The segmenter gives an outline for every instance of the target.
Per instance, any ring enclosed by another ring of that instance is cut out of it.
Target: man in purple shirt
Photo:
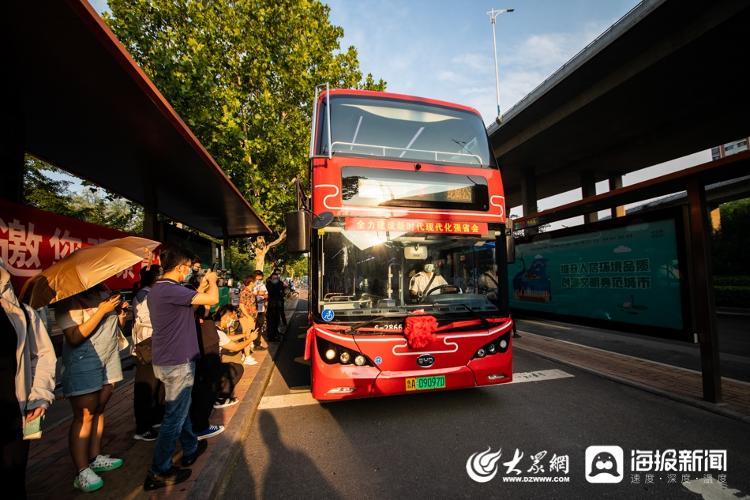
[[[154,374],[165,386],[165,411],[155,448],[153,462],[144,482],[144,489],[151,490],[182,482],[189,478],[191,470],[173,467],[172,457],[178,437],[182,447],[182,466],[191,466],[207,447],[206,441],[199,441],[193,432],[189,414],[191,395],[195,374],[195,361],[199,355],[199,350],[193,305],[211,306],[219,302],[216,272],[207,272],[197,292],[180,285],[189,274],[192,261],[192,256],[176,247],[162,252],[160,258],[164,273],[162,278],[153,285],[148,298],[148,307],[153,329],[152,342],[152,353]]]

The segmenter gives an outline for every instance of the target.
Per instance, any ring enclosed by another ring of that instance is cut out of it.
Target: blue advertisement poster
[[[671,219],[632,225],[575,235],[551,237],[517,245],[515,262],[509,265],[510,302],[511,308],[678,330],[683,329],[683,313],[681,305],[681,287],[675,221]]]

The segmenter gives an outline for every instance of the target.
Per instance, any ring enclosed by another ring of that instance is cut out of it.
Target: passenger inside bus
[[[430,258],[424,265],[423,271],[417,273],[410,279],[409,289],[410,295],[412,299],[418,302],[430,292],[435,293],[439,293],[441,288],[448,285],[447,281],[439,274],[435,273],[435,266]]]

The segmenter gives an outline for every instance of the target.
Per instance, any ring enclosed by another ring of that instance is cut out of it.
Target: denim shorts
[[[76,347],[71,346],[65,341],[63,347],[62,372],[62,384],[64,397],[78,396],[99,391],[104,385],[113,384],[123,379],[122,371],[116,337],[105,331],[98,331]]]

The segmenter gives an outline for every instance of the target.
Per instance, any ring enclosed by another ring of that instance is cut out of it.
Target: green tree
[[[262,269],[266,252],[283,238],[283,213],[294,208],[295,190],[289,183],[294,177],[305,179],[309,139],[311,104],[315,85],[326,82],[335,87],[385,89],[385,82],[361,73],[355,47],[340,48],[343,29],[329,22],[329,7],[316,0],[109,0],[110,11],[104,18],[133,56],[242,192],[275,231],[277,238],[256,238],[249,249],[256,255],[256,268]]]
[[[721,222],[721,228],[713,234],[713,260],[714,274],[721,275],[750,275],[750,262],[747,258],[747,250],[750,246],[750,234],[747,230],[750,219],[750,197],[725,203],[720,206]]]
[[[39,209],[128,232],[141,233],[143,223],[143,212],[140,206],[88,183],[83,181],[83,190],[74,193],[71,189],[71,182],[62,177],[63,171],[32,156],[27,156],[25,160],[24,197],[27,204]]]

